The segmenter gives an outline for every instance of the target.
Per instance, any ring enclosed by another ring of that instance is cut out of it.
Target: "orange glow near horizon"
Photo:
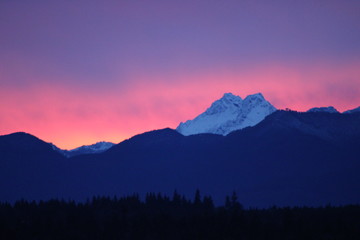
[[[146,131],[168,127],[175,128],[180,122],[193,118],[204,111],[214,101],[220,98],[226,92],[230,92],[243,98],[250,94],[261,92],[267,100],[279,109],[289,108],[294,110],[305,111],[312,107],[327,106],[332,105],[340,111],[351,109],[360,106],[360,64],[357,63],[349,66],[342,66],[320,65],[304,68],[300,71],[296,68],[280,66],[264,67],[246,71],[233,72],[225,71],[221,73],[204,73],[189,75],[172,75],[173,81],[167,81],[168,76],[157,76],[151,77],[139,74],[133,77],[133,84],[129,84],[125,87],[115,83],[110,87],[90,87],[85,90],[75,85],[70,88],[61,84],[53,85],[47,84],[45,80],[33,85],[21,88],[4,87],[0,89],[0,135],[21,131],[27,132],[56,145],[61,148],[70,149],[83,145],[92,144],[99,141],[109,141],[117,143],[132,136]]]

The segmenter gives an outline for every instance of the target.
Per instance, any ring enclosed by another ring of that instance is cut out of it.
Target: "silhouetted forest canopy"
[[[193,199],[188,199],[176,192],[170,197],[149,192],[143,200],[136,194],[124,197],[94,197],[85,202],[77,202],[69,200],[54,200],[35,202],[30,202],[23,200],[18,201],[13,204],[5,203],[0,203],[0,239],[129,239],[247,239],[360,239],[360,205],[309,207],[289,207],[281,208],[273,207],[266,209],[244,209],[238,200],[236,192],[226,198],[223,206],[214,206],[211,196],[202,197],[198,189]]]

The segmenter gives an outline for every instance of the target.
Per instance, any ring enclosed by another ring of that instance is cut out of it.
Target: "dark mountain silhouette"
[[[330,203],[336,205],[360,202],[360,194],[357,190],[360,186],[360,159],[360,114],[346,114],[319,112],[300,113],[289,111],[277,111],[255,126],[233,132],[226,136],[207,134],[184,136],[172,129],[163,129],[140,134],[118,144],[103,153],[97,154],[82,155],[67,159],[56,153],[43,142],[33,137],[37,141],[35,150],[43,146],[43,150],[28,157],[16,157],[16,140],[13,148],[8,148],[8,143],[13,135],[0,136],[1,164],[9,162],[19,162],[18,168],[13,163],[8,170],[0,169],[1,185],[0,200],[16,200],[21,198],[38,199],[53,197],[71,198],[77,200],[83,200],[94,195],[122,195],[137,192],[141,195],[147,192],[162,192],[169,195],[176,189],[188,196],[192,196],[195,189],[200,189],[205,194],[211,194],[216,204],[223,203],[224,196],[235,190],[238,194],[240,202],[247,206],[267,207],[274,204],[282,206],[289,205],[307,205],[316,206]],[[28,169],[22,166],[21,162],[40,163],[35,173],[27,173]],[[31,179],[35,174],[37,181]],[[26,189],[19,187],[26,185]]]
[[[48,198],[54,196],[59,189],[59,183],[61,183],[61,172],[63,168],[63,164],[62,162],[65,158],[53,149],[51,144],[45,142],[29,134],[20,132],[2,136],[0,136],[0,165],[0,200],[12,200],[22,198],[35,199]]]

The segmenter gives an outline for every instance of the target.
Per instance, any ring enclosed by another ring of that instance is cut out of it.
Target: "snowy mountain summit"
[[[348,110],[342,113],[347,114],[360,113],[360,106],[354,109]]]
[[[330,106],[326,107],[315,107],[308,110],[307,112],[320,112],[335,113],[339,113],[338,110],[336,110],[333,106]]]
[[[53,149],[65,156],[67,157],[71,157],[79,155],[88,154],[95,154],[104,152],[116,144],[109,142],[102,141],[91,145],[84,145],[80,147],[70,150],[64,150],[57,147],[54,144],[50,143],[51,144]]]
[[[250,95],[244,99],[231,93],[225,93],[222,98],[216,101],[203,113],[192,120],[189,120],[184,123],[180,123],[176,130],[184,136],[202,133],[211,133],[215,134],[226,135],[233,131],[258,124],[261,121],[268,115],[276,111],[276,108],[267,101],[266,101],[261,93]]]
[[[103,152],[107,150],[116,144],[109,142],[102,141],[91,145],[85,145],[68,151],[71,152],[80,152],[88,154],[89,153],[99,153]]]

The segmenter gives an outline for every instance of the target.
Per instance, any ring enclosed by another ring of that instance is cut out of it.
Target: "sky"
[[[305,111],[312,107],[331,106],[343,111],[360,106],[360,0],[286,0],[282,1],[228,0],[101,0],[65,0],[61,1],[45,0],[0,0],[0,135],[21,131],[30,133],[61,148],[68,149],[101,141],[110,141],[117,143],[132,136],[146,131],[168,127],[175,128],[179,123],[195,117],[226,92],[231,92],[244,98],[248,95],[261,92],[267,100],[280,109],[288,108],[299,111]]]

